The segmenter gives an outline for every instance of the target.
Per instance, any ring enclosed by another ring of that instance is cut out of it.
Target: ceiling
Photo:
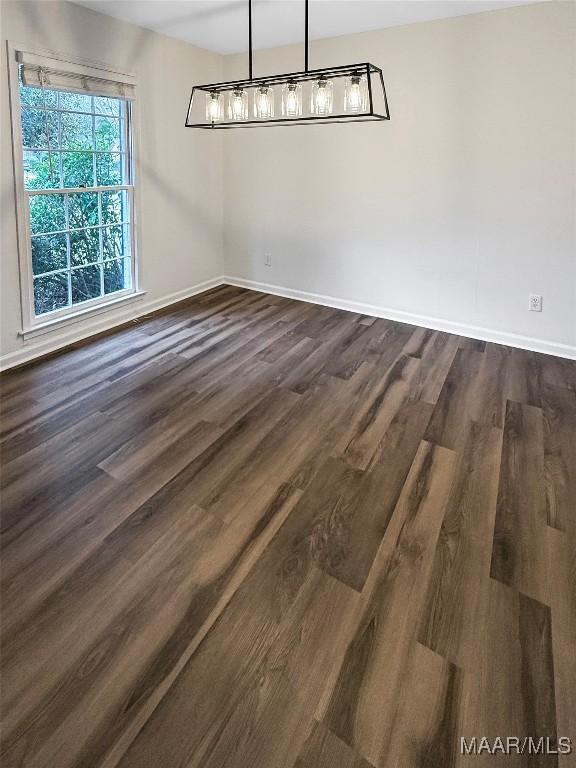
[[[72,0],[83,6],[222,54],[238,53],[247,50],[247,12],[248,0]],[[310,39],[317,39],[470,14],[527,4],[538,0],[310,0]],[[303,42],[304,0],[253,0],[253,48],[266,48]]]

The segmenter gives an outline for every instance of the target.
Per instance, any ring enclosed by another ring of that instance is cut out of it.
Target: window
[[[27,262],[21,273],[28,284],[22,286],[25,325],[30,326],[132,294],[135,290],[135,257],[133,219],[134,197],[131,124],[132,96],[125,98],[125,84],[103,79],[101,71],[94,77],[63,71],[62,63],[44,65],[21,58],[18,67],[19,123],[21,143],[23,216],[26,241],[22,256]]]

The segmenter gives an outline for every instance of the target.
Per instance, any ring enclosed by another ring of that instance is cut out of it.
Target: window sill
[[[86,319],[112,310],[127,304],[141,300],[146,295],[146,291],[137,291],[128,295],[117,298],[105,303],[79,310],[73,314],[45,321],[41,321],[33,326],[21,330],[19,334],[25,341],[29,339],[49,333],[50,331],[59,329],[82,321]]]

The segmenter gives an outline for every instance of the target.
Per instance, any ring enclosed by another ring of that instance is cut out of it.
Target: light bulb
[[[302,86],[294,81],[290,81],[284,85],[282,91],[282,109],[284,116],[292,118],[299,117],[302,113]]]
[[[234,94],[232,101],[232,115],[234,119],[241,119],[243,115],[243,107],[242,96],[241,92]]]
[[[367,78],[358,72],[354,72],[346,80],[345,87],[344,108],[346,112],[357,113],[367,111],[368,107]]]
[[[236,88],[230,93],[229,110],[229,115],[232,120],[244,120],[248,117],[247,104],[248,101],[247,96],[247,91],[241,88]]]
[[[350,109],[358,109],[360,105],[360,77],[353,77],[352,82],[350,87],[349,98],[349,103]]]
[[[286,105],[287,113],[291,115],[296,114],[297,106],[297,99],[296,94],[293,89],[289,91],[287,98]]]
[[[333,82],[325,77],[321,77],[312,85],[311,108],[312,113],[318,115],[328,115],[332,113],[333,97]]]
[[[211,122],[215,122],[220,120],[222,115],[220,96],[219,92],[213,91],[207,95],[206,106],[206,119]]]
[[[274,115],[274,93],[273,88],[264,84],[257,88],[254,97],[254,113],[257,118],[266,119],[272,118]]]

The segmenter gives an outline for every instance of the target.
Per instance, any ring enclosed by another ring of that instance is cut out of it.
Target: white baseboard
[[[65,332],[54,331],[39,338],[47,340],[26,342],[20,349],[0,357],[0,370],[6,370],[58,350],[64,347],[176,303],[222,284],[227,284],[316,304],[397,321],[472,338],[571,359],[576,359],[576,347],[539,339],[469,325],[339,298],[312,293],[232,276],[219,276],[156,300],[130,305],[125,312],[89,323],[83,323],[81,328],[66,328]]]
[[[397,310],[319,294],[312,293],[232,276],[225,276],[222,281],[227,284],[321,305],[397,321],[480,340],[552,355],[570,359],[576,359],[576,347],[545,340],[500,331]]]
[[[60,349],[87,338],[121,325],[188,298],[222,284],[225,280],[221,277],[216,277],[202,282],[191,287],[152,301],[141,301],[129,304],[124,310],[116,309],[113,316],[102,313],[88,320],[84,319],[76,325],[68,325],[64,328],[56,329],[35,338],[28,342],[24,342],[21,348],[0,357],[0,370],[4,371]]]

